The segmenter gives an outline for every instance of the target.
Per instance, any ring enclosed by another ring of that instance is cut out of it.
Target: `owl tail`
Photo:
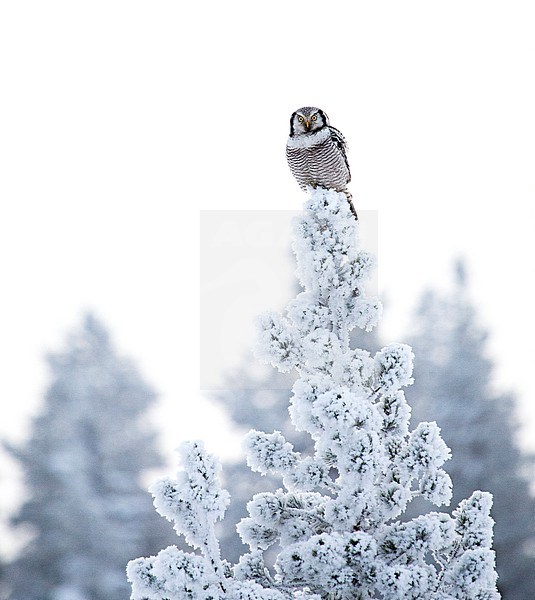
[[[347,198],[349,205],[351,211],[356,220],[358,221],[358,216],[352,200],[352,194],[346,189],[344,192]]]

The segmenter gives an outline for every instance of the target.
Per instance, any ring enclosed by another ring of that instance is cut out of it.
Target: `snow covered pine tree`
[[[182,467],[177,480],[159,481],[151,489],[158,512],[175,523],[175,530],[203,555],[185,553],[171,546],[154,557],[131,560],[127,569],[133,600],[218,599],[274,600],[291,598],[326,599],[401,599],[458,600],[498,598],[492,541],[491,494],[479,491],[460,503],[453,516],[435,511],[404,523],[398,520],[413,497],[420,494],[439,506],[449,502],[452,482],[442,466],[450,455],[435,422],[424,422],[409,432],[410,411],[401,388],[412,382],[412,351],[407,345],[391,344],[372,356],[367,352],[349,347],[349,331],[356,326],[371,330],[381,315],[380,301],[364,297],[362,285],[373,266],[372,257],[358,248],[357,227],[343,193],[313,189],[302,216],[296,219],[294,249],[303,291],[287,306],[287,317],[269,313],[260,318],[259,358],[284,371],[295,368],[300,376],[294,386],[289,410],[296,429],[308,432],[314,440],[314,455],[301,457],[279,432],[267,433],[252,430],[244,441],[251,469],[280,476],[286,490],[256,494],[248,505],[249,515],[237,527],[250,549],[234,567],[222,560],[214,531],[215,522],[222,517],[230,497],[217,481],[218,465],[199,442],[182,445]],[[262,551],[277,543],[281,546],[272,572],[265,566]]]
[[[407,396],[411,404],[413,419],[421,420],[436,419],[440,424],[443,437],[453,454],[448,470],[453,482],[453,502],[457,502],[482,485],[493,494],[493,515],[496,520],[493,543],[497,557],[498,587],[505,600],[535,599],[535,498],[530,491],[529,465],[530,457],[523,454],[516,442],[518,427],[515,395],[495,392],[492,385],[494,366],[487,353],[488,333],[481,327],[475,304],[470,299],[465,264],[459,260],[455,267],[455,285],[450,292],[427,291],[423,296],[418,311],[413,320],[411,344],[416,351],[415,368],[416,380]],[[428,512],[429,504],[419,499],[408,508],[411,513],[421,507],[421,512]]]
[[[119,355],[105,326],[93,314],[87,314],[79,327],[69,334],[64,349],[47,357],[52,377],[41,410],[33,421],[31,435],[25,444],[17,447],[6,446],[23,468],[27,485],[26,498],[11,523],[33,534],[16,559],[5,567],[4,583],[8,600],[124,600],[130,593],[124,572],[125,562],[141,553],[153,553],[173,539],[172,528],[154,513],[150,499],[139,482],[142,474],[163,464],[156,447],[156,436],[146,415],[157,397],[130,360]],[[1,589],[0,598],[7,598]]]

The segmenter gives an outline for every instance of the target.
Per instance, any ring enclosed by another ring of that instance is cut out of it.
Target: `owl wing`
[[[343,157],[348,173],[348,182],[351,181],[351,176],[350,169],[347,157],[347,143],[344,136],[340,131],[330,125],[329,128],[331,135],[331,140],[336,146],[341,153]]]

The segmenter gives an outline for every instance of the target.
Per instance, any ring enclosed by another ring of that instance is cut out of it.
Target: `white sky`
[[[533,278],[535,197],[535,5],[530,1],[304,2],[144,2],[134,1],[46,2],[21,0],[0,3],[0,250],[1,272],[0,353],[2,401],[1,436],[19,438],[48,381],[42,354],[61,345],[67,331],[78,325],[83,309],[93,309],[110,328],[120,350],[136,360],[146,378],[161,392],[166,449],[185,437],[206,437],[210,448],[231,453],[228,438],[220,438],[222,415],[201,399],[199,387],[199,219],[201,210],[299,210],[304,199],[285,164],[284,149],[291,112],[302,105],[319,105],[348,139],[357,207],[377,211],[379,222],[379,292],[388,301],[384,328],[398,342],[410,327],[409,311],[423,287],[447,285],[455,256],[467,257],[473,298],[490,333],[490,350],[497,363],[497,385],[516,390],[520,399],[524,441],[535,449],[535,413],[531,380],[534,360]],[[0,462],[0,479],[11,482],[12,472]]]

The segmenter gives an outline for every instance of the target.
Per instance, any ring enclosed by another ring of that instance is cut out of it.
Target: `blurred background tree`
[[[477,312],[469,299],[466,269],[463,261],[457,261],[454,288],[448,293],[427,292],[423,295],[413,323],[415,327],[409,339],[415,354],[414,384],[407,392],[407,399],[412,408],[412,426],[423,420],[436,421],[441,428],[443,439],[452,451],[452,458],[445,467],[452,478],[454,491],[451,507],[478,489],[489,491],[494,495],[492,514],[496,522],[494,530],[494,547],[497,557],[498,585],[504,600],[525,600],[535,597],[535,500],[529,489],[529,481],[533,479],[533,458],[522,454],[516,442],[518,426],[513,394],[497,394],[492,387],[494,365],[487,355],[486,345],[488,334],[478,323]],[[430,505],[419,499],[413,503],[412,511],[427,512]]]
[[[146,414],[156,400],[155,392],[145,383],[132,362],[117,355],[104,326],[93,315],[86,315],[80,330],[70,336],[64,351],[48,357],[52,378],[41,412],[33,421],[31,435],[24,447],[7,449],[21,463],[27,486],[27,498],[11,525],[29,534],[30,540],[16,560],[5,567],[4,586],[12,600],[128,600],[130,593],[125,572],[126,562],[142,554],[151,554],[176,538],[169,524],[155,514],[151,498],[141,480],[143,472],[163,465],[156,444],[156,436]]]

